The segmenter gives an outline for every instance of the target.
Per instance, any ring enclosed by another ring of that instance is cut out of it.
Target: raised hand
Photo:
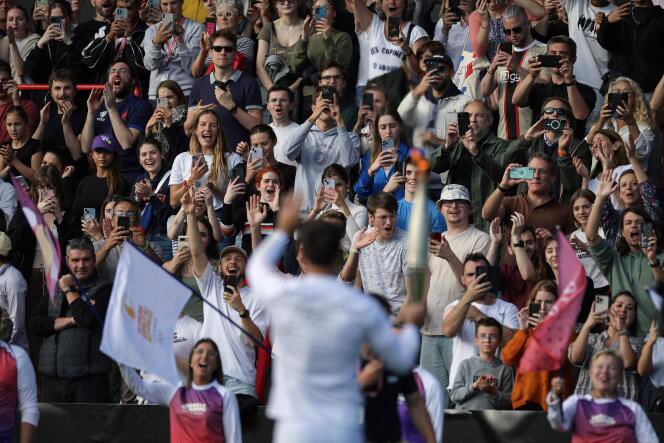
[[[247,216],[247,220],[252,228],[261,225],[265,220],[267,216],[267,206],[261,203],[259,195],[251,195],[245,205],[246,212]]]
[[[613,178],[613,169],[609,169],[602,172],[599,181],[597,191],[597,195],[602,198],[605,199],[618,190],[618,183],[615,182]]]
[[[492,243],[498,244],[502,242],[502,238],[503,236],[502,231],[501,220],[498,216],[491,221],[489,235],[490,233],[490,239]]]
[[[360,250],[370,245],[378,238],[380,234],[380,230],[375,230],[368,232],[367,228],[365,228],[358,233],[354,240],[352,245],[352,249]]]

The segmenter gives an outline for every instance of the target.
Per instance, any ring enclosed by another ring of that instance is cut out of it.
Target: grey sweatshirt
[[[335,162],[348,169],[356,164],[359,160],[360,140],[356,134],[350,133],[344,128],[334,128],[324,132],[307,120],[292,132],[283,145],[283,152],[288,159],[297,163],[294,190],[304,198],[302,210],[307,211],[313,208],[316,190],[322,186],[321,179],[324,169]]]
[[[450,398],[456,405],[456,409],[473,410],[502,409],[511,409],[511,393],[513,385],[513,376],[512,369],[504,365],[500,359],[496,358],[490,363],[485,363],[477,356],[472,357],[461,361],[456,374],[455,380],[450,393]],[[475,391],[471,386],[476,378],[485,374],[489,374],[493,376],[497,379],[497,386],[498,394],[494,397],[482,391]]]

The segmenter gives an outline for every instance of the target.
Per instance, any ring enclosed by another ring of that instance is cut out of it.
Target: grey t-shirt
[[[361,275],[362,283],[365,292],[378,294],[386,298],[391,307],[392,317],[396,317],[400,307],[404,300],[406,295],[405,277],[407,269],[406,259],[407,243],[407,233],[395,227],[396,230],[392,238],[388,241],[377,240],[370,245],[361,250],[359,258],[359,271]],[[369,227],[368,232],[373,231],[373,227]]]

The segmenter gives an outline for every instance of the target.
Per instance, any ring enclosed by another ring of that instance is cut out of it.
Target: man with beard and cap
[[[95,15],[89,20],[80,24],[74,28],[72,40],[78,49],[74,52],[80,54],[91,42],[97,38],[104,38],[111,28],[111,24],[116,6],[116,0],[90,0],[91,5],[94,7]],[[96,75],[94,70],[81,70],[82,78],[76,78],[81,83],[90,83],[94,81]]]
[[[202,295],[211,304],[204,303],[201,336],[212,338],[218,345],[223,363],[224,385],[235,394],[242,403],[242,398],[256,397],[256,388],[255,384],[256,372],[255,362],[256,358],[255,344],[251,341],[237,328],[214,311],[210,304],[221,311],[261,342],[269,324],[262,300],[253,295],[251,289],[247,287],[244,274],[248,254],[243,249],[233,246],[228,246],[222,250],[217,273],[213,268],[204,251],[195,213],[194,191],[191,187],[188,193],[184,194],[181,201],[187,220],[187,234],[196,280]]]
[[[465,106],[464,111],[469,114],[470,122],[468,131],[464,134],[459,134],[458,122],[449,123],[445,143],[434,152],[432,171],[438,173],[447,172],[447,184],[455,184],[463,186],[470,191],[473,208],[473,222],[486,232],[489,224],[481,219],[481,209],[486,198],[493,192],[503,173],[507,159],[503,157],[508,145],[506,141],[495,136],[491,131],[493,119],[491,112],[483,101],[473,100]]]
[[[108,73],[107,82],[103,90],[94,90],[90,95],[87,102],[88,112],[81,136],[81,147],[83,154],[90,152],[94,136],[102,134],[112,134],[114,138],[122,148],[118,154],[122,162],[121,171],[132,183],[142,172],[135,149],[138,139],[144,134],[146,124],[152,113],[152,109],[148,101],[135,96],[132,92],[135,84],[134,75],[126,61],[117,61],[111,65]]]
[[[445,53],[444,47],[441,43],[433,41],[425,43],[418,52],[418,57],[420,68],[425,74],[418,85],[404,97],[398,107],[398,112],[403,120],[404,124],[413,127],[413,140],[414,146],[437,146],[444,142],[445,132],[450,118],[449,114],[461,112],[470,99],[461,93],[451,81],[454,70],[453,62]]]

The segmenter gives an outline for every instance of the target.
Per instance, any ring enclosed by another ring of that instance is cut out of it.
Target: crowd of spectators
[[[41,402],[142,402],[129,387],[153,393],[99,350],[103,321],[123,244],[130,241],[194,291],[182,312],[174,337],[191,346],[201,338],[211,338],[222,363],[224,386],[237,397],[241,414],[269,397],[269,365],[261,364],[257,347],[210,308],[217,307],[255,337],[271,346],[273,366],[280,358],[279,336],[273,334],[263,298],[244,273],[253,251],[278,228],[278,217],[287,193],[301,196],[300,219],[331,224],[339,239],[334,266],[340,282],[378,298],[395,325],[402,323],[401,306],[416,299],[414,275],[407,263],[409,223],[418,186],[426,185],[429,245],[419,366],[398,378],[366,347],[357,366],[357,382],[366,398],[366,427],[369,440],[397,441],[402,431],[441,441],[443,408],[546,410],[557,401],[548,395],[553,380],[560,396],[589,394],[596,388],[592,366],[603,356],[622,367],[614,393],[650,412],[664,412],[664,340],[658,336],[661,319],[646,288],[664,281],[664,138],[664,11],[659,0],[528,0],[344,0],[89,0],[37,0],[30,9],[8,0],[0,3],[0,305],[13,323],[7,342],[28,352],[36,371]],[[567,357],[558,372],[516,373],[530,339],[557,300],[560,278],[556,231],[566,234],[586,273],[586,289]],[[44,257],[18,204],[11,176],[27,191],[60,243],[65,265],[54,305],[44,288]],[[295,233],[278,263],[282,273],[301,277],[312,271]],[[403,394],[411,425],[393,426],[399,392]],[[431,169],[422,173],[417,157],[426,155]],[[173,394],[169,387],[159,398],[165,401]]]

